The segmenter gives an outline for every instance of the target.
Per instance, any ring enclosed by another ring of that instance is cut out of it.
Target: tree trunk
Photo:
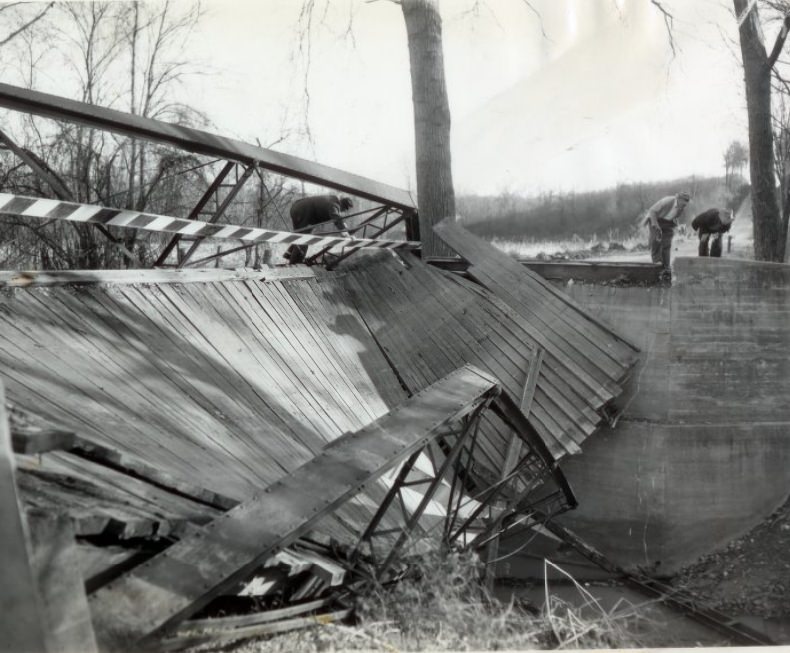
[[[776,188],[771,111],[771,68],[760,30],[758,12],[756,5],[740,28],[740,42],[744,69],[749,131],[750,175],[752,199],[755,259],[771,261],[781,261],[785,242],[781,236],[781,217]],[[739,17],[748,6],[748,0],[734,0],[735,13]]]
[[[451,165],[450,136],[451,120],[444,71],[442,43],[442,27],[437,0],[402,0],[401,4],[407,32],[414,109],[416,172],[420,230],[423,258],[439,256],[455,256],[454,252],[433,234],[433,226],[446,217],[455,217],[455,201]]]

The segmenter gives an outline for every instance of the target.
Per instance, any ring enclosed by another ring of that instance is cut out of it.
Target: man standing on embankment
[[[678,225],[678,221],[690,200],[690,194],[682,192],[676,195],[664,197],[648,209],[644,223],[649,225],[649,246],[653,263],[662,263],[661,279],[669,280],[671,276],[670,266],[671,248],[675,230]]]
[[[733,210],[713,208],[700,213],[692,221],[691,226],[698,233],[699,239],[698,253],[700,257],[720,257],[722,253],[722,235],[730,230],[734,219]]]

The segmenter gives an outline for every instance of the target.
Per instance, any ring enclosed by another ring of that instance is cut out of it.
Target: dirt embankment
[[[764,522],[742,537],[731,542],[725,549],[706,556],[680,573],[673,581],[673,585],[689,590],[697,595],[707,603],[727,614],[756,616],[766,619],[790,619],[790,500]]]

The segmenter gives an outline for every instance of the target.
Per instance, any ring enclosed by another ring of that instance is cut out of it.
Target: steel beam
[[[330,264],[325,267],[330,271],[336,268],[338,264],[362,248],[360,247],[353,247],[353,245]],[[400,216],[387,225],[383,227],[373,234],[370,238],[375,240],[385,233],[405,220],[405,215]]]
[[[0,106],[13,110],[54,119],[66,121],[177,147],[183,150],[249,165],[257,164],[267,170],[406,210],[414,210],[416,205],[410,192],[303,159],[195,129],[155,120],[65,98],[0,83]]]
[[[245,170],[241,177],[236,182],[232,187],[225,198],[212,216],[206,222],[213,224],[221,217],[243,187],[254,171],[254,166],[248,166]],[[193,242],[190,248],[184,256],[179,262],[177,266],[179,268],[183,267],[188,261],[191,256],[201,243],[203,239],[201,238]]]
[[[190,220],[196,220],[210,199],[217,191],[224,180],[236,164],[232,162],[227,162],[222,169],[187,217]],[[162,266],[173,249],[183,237],[179,234],[175,234],[170,240],[160,254],[152,267]]]

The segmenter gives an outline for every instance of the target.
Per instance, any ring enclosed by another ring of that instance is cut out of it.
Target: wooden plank
[[[615,396],[619,386],[608,381],[601,381],[600,376],[596,371],[582,368],[577,363],[565,350],[533,325],[514,308],[492,293],[491,302],[496,304],[500,309],[512,316],[513,320],[518,320],[521,327],[528,332],[538,345],[545,350],[546,364],[562,370],[563,374],[569,374],[574,383],[585,386],[584,393],[593,406],[601,407]],[[465,281],[459,278],[459,284]]]
[[[262,618],[261,623],[232,628],[228,630],[216,630],[202,634],[193,635],[185,634],[176,638],[167,639],[161,642],[161,650],[166,651],[190,648],[206,644],[217,645],[225,644],[250,638],[280,633],[303,628],[325,625],[345,619],[352,613],[352,609],[344,609],[306,617],[293,618],[275,622]]]
[[[472,368],[464,367],[403,403],[378,420],[360,430],[339,439],[312,460],[198,531],[194,536],[184,538],[159,555],[92,595],[91,604],[99,646],[105,650],[131,645],[142,637],[159,631],[193,613],[223,591],[244,578],[276,550],[288,545],[305,532],[322,516],[329,513],[368,484],[429,441],[442,426],[465,415],[497,389],[495,380]]]
[[[289,294],[307,320],[309,320],[319,339],[330,349],[334,363],[340,368],[340,372],[353,384],[355,394],[369,419],[374,419],[382,415],[393,405],[403,400],[406,394],[397,384],[393,371],[382,357],[376,357],[376,370],[369,370],[369,365],[363,364],[363,359],[375,356],[379,351],[370,334],[357,323],[356,308],[348,305],[336,306],[332,315],[327,312],[327,305],[317,298],[319,290],[317,282],[285,282],[281,285]],[[353,334],[340,332],[348,326],[341,325],[338,318],[341,311],[345,311],[345,322],[353,322]],[[393,388],[396,399],[392,399],[384,392],[379,391],[380,382],[385,382],[389,388]],[[334,284],[338,295],[342,290],[338,284]],[[328,286],[330,282],[326,281],[324,286]]]
[[[62,372],[62,378],[71,380],[72,386],[83,388],[85,393],[101,399],[102,405],[112,412],[120,424],[129,424],[121,432],[134,428],[138,434],[132,441],[138,443],[147,440],[144,424],[165,434],[175,429],[161,405],[178,406],[178,401],[169,401],[164,388],[155,383],[159,376],[149,372],[157,364],[147,353],[129,346],[105,320],[106,315],[102,306],[96,304],[87,290],[74,293],[59,291],[20,292],[17,297],[17,311],[31,310],[31,319],[37,319],[33,331],[33,347],[41,343],[58,342],[62,343],[47,354],[47,361],[54,365],[56,361],[67,369]],[[166,449],[169,455],[177,455],[178,446],[172,438],[159,438],[156,443],[160,449]],[[119,323],[122,310],[116,307],[115,312]],[[138,373],[130,375],[128,369],[135,369]],[[37,329],[45,329],[45,334],[39,334]],[[130,361],[126,359],[129,354],[135,357]]]
[[[260,270],[246,269],[231,270],[216,268],[190,268],[170,270],[155,269],[105,270],[20,271],[0,271],[0,287],[27,287],[69,285],[166,284],[172,284],[218,282],[237,282],[252,281],[264,283],[289,279],[313,279],[316,273],[310,267],[301,265],[288,266],[266,267]]]
[[[38,457],[29,463],[29,468],[59,474],[91,483],[102,490],[119,496],[119,500],[141,507],[148,507],[152,513],[189,521],[199,524],[209,522],[222,511],[194,501],[179,494],[175,494],[137,478],[125,474],[115,469],[66,453],[57,453]]]
[[[14,452],[18,454],[38,454],[56,450],[64,450],[73,447],[76,441],[74,432],[55,429],[32,429],[21,427],[16,427],[11,429],[11,439]]]
[[[319,308],[317,315],[326,317],[323,323],[334,333],[341,335],[346,343],[353,342],[353,352],[341,358],[356,362],[370,381],[376,393],[382,397],[386,409],[392,408],[406,398],[407,394],[375,341],[364,323],[356,305],[342,281],[344,274],[322,272],[312,284],[314,291],[313,298]],[[357,374],[352,374],[352,378],[357,378]]]
[[[228,510],[238,505],[239,500],[217,493],[189,482],[184,481],[133,456],[112,448],[103,446],[83,438],[77,438],[74,446],[68,451],[73,455],[98,463],[121,472],[129,476],[143,480],[150,484],[187,499],[221,510]]]
[[[335,599],[330,597],[272,610],[245,615],[188,620],[179,625],[175,633],[176,636],[200,630],[222,630],[242,627],[271,622],[300,615],[326,607],[332,603]]]
[[[99,319],[82,331],[79,327],[87,312],[83,304],[72,305],[79,300],[65,297],[65,307],[56,313],[51,312],[61,304],[58,292],[43,291],[22,291],[11,307],[15,329],[7,332],[15,337],[6,340],[4,344],[22,347],[27,355],[22,357],[22,369],[44,367],[45,373],[34,374],[36,383],[53,382],[56,388],[48,394],[47,401],[75,402],[75,394],[80,397],[79,413],[97,426],[92,431],[102,433],[102,440],[117,438],[120,444],[127,446],[146,442],[145,414],[153,412],[154,422],[159,411],[152,396],[142,408],[140,416],[130,417],[126,409],[138,395],[123,397],[127,387],[119,383],[119,379],[126,375],[126,370],[117,368],[115,362],[108,363],[111,367],[98,367],[92,362],[98,354],[85,339],[102,323]],[[128,383],[144,393],[148,392],[140,379],[133,376]],[[153,444],[161,450],[172,440],[154,440]],[[38,298],[38,293],[50,294],[50,298]],[[169,426],[162,423],[162,429],[167,432]],[[66,421],[66,426],[73,427],[73,421]]]
[[[33,545],[32,564],[47,623],[47,642],[46,649],[48,653],[72,653],[76,651],[90,653],[97,650],[83,579],[78,562],[73,530],[67,516],[57,515],[32,515],[28,517]]]
[[[542,364],[543,350],[537,349],[535,358],[527,371],[526,378],[520,404],[520,408],[525,417],[530,414],[531,409],[538,378]],[[502,478],[505,478],[510,472],[518,461],[522,450],[522,442],[518,435],[513,434],[505,458],[505,463],[502,469]]]
[[[28,530],[16,484],[15,464],[5,408],[4,388],[0,381],[0,525],[0,541],[3,553],[3,563],[0,567],[2,586],[0,593],[0,623],[3,635],[3,647],[9,651],[46,651],[48,640],[43,605],[37,588],[32,562],[32,554]]]
[[[600,383],[620,380],[636,358],[636,349],[593,317],[587,314],[567,296],[554,288],[544,280],[489,244],[473,236],[455,224],[446,221],[437,227],[437,231],[454,249],[462,251],[467,259],[473,259],[469,274],[480,279],[482,283],[493,290],[503,299],[532,321],[555,342],[573,356],[579,366],[594,375],[598,375]]]
[[[512,310],[505,312],[490,304],[490,296],[458,284],[455,279],[446,279],[436,271],[411,257],[403,257],[406,269],[398,261],[384,260],[348,273],[342,281],[355,285],[359,308],[369,321],[373,319],[376,323],[370,325],[371,330],[389,354],[391,362],[413,388],[423,387],[445,371],[444,367],[468,362],[491,371],[515,394],[521,394],[526,359],[515,348],[510,356],[505,355],[505,337],[496,336],[495,331],[501,323],[516,324],[512,316],[523,322]],[[575,439],[566,435],[572,427],[565,414],[570,415],[581,424],[575,438],[581,442],[595,426],[596,422],[586,421],[583,413],[561,403],[557,410],[551,402],[552,413],[543,408],[549,398],[539,394],[541,404],[535,406],[533,417],[543,437],[550,443],[557,437],[564,441],[566,451],[578,452]],[[490,420],[486,420],[481,441],[488,458],[497,461],[493,468],[501,469],[511,430],[504,428],[491,430]],[[510,337],[514,343],[535,342],[514,325]],[[562,450],[562,445],[549,445],[557,448],[555,453]],[[481,311],[471,310],[471,306],[481,307]],[[371,317],[377,311],[381,317]],[[547,386],[549,393],[554,387]]]
[[[123,539],[171,534],[184,520],[151,509],[125,497],[120,493],[106,490],[89,481],[61,474],[32,469],[20,466],[18,477],[19,490],[27,510],[68,515],[76,535],[83,536],[107,535]]]
[[[135,304],[159,327],[149,334],[148,347],[168,369],[167,377],[197,402],[198,410],[215,426],[201,429],[192,435],[182,432],[182,437],[197,441],[201,449],[207,446],[224,454],[218,461],[222,466],[214,478],[222,485],[215,489],[232,496],[247,496],[253,486],[279,476],[285,471],[284,463],[290,458],[296,465],[309,457],[309,448],[304,445],[304,438],[310,436],[282,414],[275,411],[264,398],[256,394],[222,354],[225,331],[216,333],[206,326],[199,306],[184,303],[179,297],[175,304],[172,300],[179,290],[171,286],[172,294],[159,287],[150,296],[154,303],[149,302],[149,297],[133,291]],[[285,448],[266,453],[254,440],[252,435],[259,431],[261,424],[267,424],[268,438],[287,444]],[[206,468],[209,461],[197,450],[193,451],[191,464]],[[219,352],[195,324],[196,320],[215,337]],[[278,451],[284,455],[271,456]],[[234,469],[235,476],[227,474]],[[267,370],[259,368],[261,374]]]
[[[199,312],[200,324],[196,326],[213,339],[223,336],[227,342],[221,349],[234,370],[254,385],[253,391],[269,404],[274,412],[280,414],[287,427],[297,431],[299,440],[314,453],[326,440],[326,433],[340,434],[345,429],[334,422],[323,402],[315,399],[306,387],[306,374],[290,363],[296,356],[282,334],[282,325],[267,312],[271,310],[266,301],[259,304],[254,295],[257,286],[253,284],[239,289],[225,288],[229,295],[224,301],[223,311],[212,311],[211,316]],[[266,375],[271,377],[271,382],[259,383],[255,380]],[[215,289],[211,288],[211,297],[215,297]],[[291,418],[285,419],[284,411]]]
[[[161,287],[159,290],[185,322],[184,336],[189,339],[201,339],[216,354],[208,359],[214,359],[216,369],[224,375],[233,390],[237,404],[243,400],[252,419],[255,415],[251,407],[257,405],[269,406],[273,416],[266,421],[282,429],[277,434],[283,445],[278,449],[283,457],[293,457],[288,444],[295,438],[306,450],[315,451],[322,442],[316,431],[321,429],[321,413],[314,408],[303,408],[301,413],[304,417],[298,421],[293,418],[300,413],[286,415],[277,409],[278,404],[287,406],[280,393],[272,395],[266,386],[250,385],[256,377],[266,373],[268,368],[256,365],[254,361],[225,345],[230,343],[226,320],[230,319],[205,300],[198,301],[183,288]],[[299,393],[295,393],[291,401],[305,401]],[[290,438],[286,436],[289,431],[294,435]],[[320,420],[315,425],[311,420]]]
[[[300,312],[291,310],[281,304],[282,295],[278,291],[279,286],[256,286],[250,290],[259,296],[259,302],[270,318],[280,344],[279,351],[287,357],[287,376],[298,380],[303,389],[302,394],[311,401],[314,413],[322,419],[323,425],[317,429],[324,442],[358,426],[357,420],[351,419],[343,408],[344,400],[336,389],[322,382],[326,369],[326,362],[320,349],[321,345],[309,340],[303,325],[305,321]]]
[[[337,363],[328,343],[321,332],[315,329],[313,322],[302,310],[300,305],[294,301],[289,292],[280,284],[271,284],[267,286],[270,295],[279,297],[278,305],[283,311],[298,316],[298,322],[291,321],[289,325],[296,338],[304,344],[309,357],[322,372],[319,378],[339,408],[346,415],[351,430],[357,428],[381,415],[366,415],[367,409],[366,403],[341,366]]]
[[[514,321],[501,314],[488,313],[486,309],[494,308],[483,293],[472,293],[486,313],[486,317],[480,318],[490,325],[490,330],[486,328],[485,338],[473,347],[476,352],[485,352],[482,367],[491,371],[503,381],[508,391],[515,395],[522,393],[523,369],[527,365],[535,344],[523,331],[518,333],[513,329]],[[554,387],[544,382],[542,389],[548,396],[542,396],[533,416],[547,428],[542,434],[548,443],[557,436],[567,433],[574,442],[581,443],[594,428],[600,419],[598,415],[591,411],[592,419],[561,395],[557,393],[552,394]],[[465,309],[457,313],[456,323],[464,324],[468,329],[474,318],[470,311]],[[449,311],[463,307],[462,295],[456,293],[447,297]],[[515,337],[499,340],[497,328],[506,323]],[[443,282],[443,287],[468,290],[452,279],[436,279]],[[436,272],[420,263],[414,262],[412,271],[419,272],[423,270],[430,272],[432,276],[439,276]],[[518,343],[529,342],[529,356],[516,348]],[[489,342],[512,343],[508,347],[501,344],[495,349],[486,348],[485,343]],[[420,284],[429,285],[429,277],[421,279]],[[508,371],[496,369],[501,365],[507,367]],[[507,445],[504,441],[500,446],[504,450]],[[505,353],[510,350],[515,353],[509,356]],[[477,365],[482,365],[476,361],[470,361]],[[437,296],[438,301],[444,301]]]
[[[541,277],[484,241],[474,236],[452,220],[445,220],[434,228],[440,238],[474,265],[484,266],[488,273],[501,280],[522,281],[517,287],[510,286],[510,290],[516,294],[527,290],[542,300],[541,305],[551,314],[562,317],[563,323],[577,330],[580,335],[588,340],[591,347],[584,350],[594,356],[596,351],[611,356],[613,351],[617,352],[614,359],[624,356],[626,364],[636,351],[633,345],[591,316],[567,296],[552,286]],[[607,334],[608,338],[597,338],[593,336],[594,327]],[[500,285],[499,290],[506,290]]]

